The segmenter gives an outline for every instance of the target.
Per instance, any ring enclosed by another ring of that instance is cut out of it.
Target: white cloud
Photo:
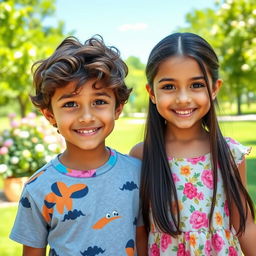
[[[131,30],[134,31],[138,31],[147,29],[148,25],[144,23],[136,23],[134,24],[126,24],[122,25],[119,27],[118,28],[119,31],[127,31]]]

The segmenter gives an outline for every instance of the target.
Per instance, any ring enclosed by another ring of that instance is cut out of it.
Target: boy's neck
[[[104,146],[105,147],[100,148],[96,150],[80,150],[74,151],[72,148],[72,151],[67,149],[63,152],[59,158],[59,159],[63,165],[64,165],[68,168],[78,170],[89,170],[96,169],[100,167],[106,163],[108,161],[110,154],[109,150]]]

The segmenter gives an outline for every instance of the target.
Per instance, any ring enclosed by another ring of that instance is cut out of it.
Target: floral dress
[[[211,200],[213,189],[213,176],[210,161],[210,153],[200,157],[192,158],[169,158],[169,162],[172,172],[178,195],[181,220],[181,226],[182,234],[174,238],[167,234],[158,231],[154,224],[151,215],[151,225],[148,248],[149,256],[164,256],[168,255],[189,256],[202,256],[227,255],[232,256],[243,255],[237,238],[234,231],[229,229],[229,213],[222,180],[219,174],[218,179],[216,202],[212,223],[213,232],[209,233],[209,220],[208,220],[211,204]],[[226,138],[237,165],[239,165],[243,159],[244,155],[250,153],[250,148],[242,145],[230,138]]]

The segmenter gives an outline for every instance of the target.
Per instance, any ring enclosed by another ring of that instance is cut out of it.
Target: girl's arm
[[[143,142],[142,142],[138,144],[137,144],[130,150],[129,155],[139,159],[142,159],[143,155]]]
[[[136,230],[136,243],[137,255],[140,256],[147,256],[147,250],[148,236],[146,231],[144,227],[145,226],[138,226]]]
[[[21,255],[26,256],[45,256],[46,254],[46,248],[35,248],[24,245],[23,246],[23,254]]]
[[[247,218],[245,231],[239,238],[238,236],[239,240],[244,255],[249,256],[255,256],[256,248],[256,224],[255,224],[251,214],[248,211],[248,218]],[[245,159],[244,159],[238,168],[240,173],[241,178],[244,185],[246,188],[246,166]],[[239,222],[239,216],[238,211],[235,206],[234,206],[232,210],[234,214],[233,213],[232,223],[234,227],[237,231],[238,228]]]

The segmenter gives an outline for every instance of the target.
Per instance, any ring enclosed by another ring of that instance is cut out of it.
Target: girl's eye
[[[191,86],[191,88],[195,88],[196,89],[197,88],[201,88],[206,86],[202,83],[193,83]]]
[[[174,90],[175,88],[176,87],[172,84],[166,84],[162,86],[162,89],[167,90]]]
[[[73,108],[78,106],[78,104],[76,102],[72,101],[70,102],[66,102],[63,106],[63,107],[68,108]]]
[[[94,105],[103,105],[108,103],[104,100],[95,100],[93,104]]]

